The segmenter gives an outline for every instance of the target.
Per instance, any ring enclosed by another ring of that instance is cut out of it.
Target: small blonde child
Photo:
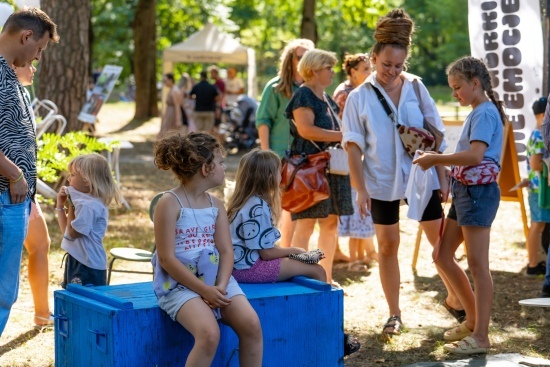
[[[280,214],[281,200],[280,196],[281,162],[276,153],[272,151],[255,149],[244,155],[240,161],[236,176],[235,190],[228,204],[228,215],[230,222],[230,229],[234,252],[234,268],[233,275],[240,283],[271,283],[287,280],[295,276],[301,275],[326,282],[326,274],[323,268],[317,264],[308,264],[289,258],[289,255],[305,253],[304,249],[297,247],[280,247],[275,245],[281,236],[279,231],[276,227]]]
[[[217,321],[218,316],[234,329],[239,338],[239,360],[241,366],[258,367],[262,364],[263,349],[262,332],[258,316],[231,275],[233,264],[233,250],[226,211],[221,201],[206,191],[223,184],[225,175],[224,149],[215,137],[205,132],[193,132],[186,135],[176,134],[167,135],[156,142],[154,150],[155,163],[159,169],[172,171],[181,184],[168,191],[160,198],[154,214],[154,227],[156,250],[152,260],[155,270],[154,288],[160,308],[192,334],[195,342],[186,362],[186,366],[210,366],[214,357],[219,341],[220,333]]]
[[[68,168],[70,175],[68,179],[69,186],[62,186],[58,194],[56,207],[58,223],[63,234],[61,246],[66,252],[64,275],[62,285],[63,289],[70,283],[99,286],[107,284],[107,256],[103,246],[103,242],[107,228],[109,214],[108,207],[114,199],[117,204],[121,204],[121,194],[112,176],[108,162],[103,156],[94,153],[78,156],[71,161]]]

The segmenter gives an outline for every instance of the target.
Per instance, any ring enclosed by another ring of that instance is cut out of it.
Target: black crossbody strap
[[[394,121],[394,113],[387,102],[385,98],[381,93],[377,87],[376,87],[371,83],[369,83],[375,92],[385,111],[392,121]]]

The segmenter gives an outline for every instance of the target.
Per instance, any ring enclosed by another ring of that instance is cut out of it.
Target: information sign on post
[[[92,125],[96,122],[97,115],[101,107],[107,100],[122,70],[122,66],[106,65],[103,69],[93,89],[90,97],[85,104],[78,116],[78,120],[82,121],[83,123]]]

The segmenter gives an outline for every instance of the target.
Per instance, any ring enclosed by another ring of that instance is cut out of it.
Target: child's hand
[[[64,207],[64,205],[68,197],[66,191],[66,186],[62,186],[59,191],[57,197],[57,207],[60,208]]]
[[[437,153],[433,152],[419,152],[418,151],[419,155],[412,163],[414,164],[418,164],[423,170],[427,170],[433,166],[432,160],[432,156]]]
[[[207,286],[206,290],[201,295],[203,299],[208,306],[212,308],[221,308],[227,306],[231,304],[231,300],[225,297],[227,293],[225,290],[218,286]]]

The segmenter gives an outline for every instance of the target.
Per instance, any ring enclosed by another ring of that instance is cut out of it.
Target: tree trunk
[[[135,114],[134,119],[145,119],[158,116],[158,101],[156,83],[156,56],[157,52],[156,45],[156,0],[139,0],[132,25],[134,33],[134,74],[136,87],[135,108]]]
[[[78,130],[82,129],[82,123],[78,121],[77,117],[86,100],[86,92],[88,76],[89,54],[89,35],[90,1],[84,0],[41,0],[41,8],[57,25],[60,36],[60,44],[54,44],[50,42],[39,63],[39,81],[36,95],[40,99],[48,99],[54,102],[58,107],[58,113],[64,116],[67,121],[66,131]]]
[[[302,19],[301,28],[301,38],[310,39],[316,44],[318,39],[317,27],[315,19],[315,4],[316,0],[304,0],[303,5]]]

